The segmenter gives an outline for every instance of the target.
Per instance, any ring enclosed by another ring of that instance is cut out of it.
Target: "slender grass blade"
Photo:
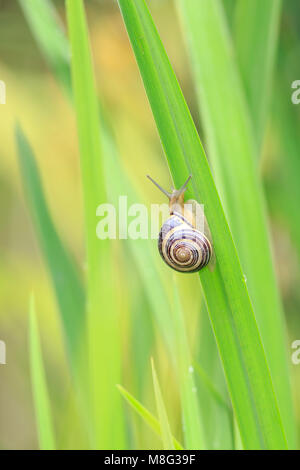
[[[254,129],[255,135],[259,151],[261,146],[264,134],[271,94],[272,80],[277,42],[281,7],[281,0],[239,0],[236,5],[234,29],[234,37],[237,60],[245,90]]]
[[[115,303],[113,268],[109,240],[99,240],[96,235],[96,212],[98,205],[107,201],[102,156],[102,150],[99,131],[100,127],[98,103],[86,18],[82,0],[66,0],[68,28],[72,55],[72,83],[77,120],[85,217],[88,290],[88,321],[89,367],[91,401],[91,416],[94,438],[93,447],[105,449],[112,448],[121,449],[125,447],[125,438],[124,418],[120,397],[116,389],[115,385],[120,382],[121,366],[121,356],[119,330],[119,315]]]
[[[202,302],[200,313],[200,321],[194,365],[196,376],[196,382],[198,391],[199,401],[202,405],[201,410],[205,424],[205,438],[208,449],[234,449],[233,434],[233,411],[230,405],[230,400],[228,392],[223,369],[216,343],[214,335],[210,327],[209,315],[204,302]],[[231,411],[229,411],[228,406],[229,404]],[[227,406],[224,406],[226,402]]]
[[[169,423],[164,403],[159,384],[154,364],[153,360],[151,361],[152,367],[152,374],[153,378],[154,390],[156,401],[157,410],[159,418],[160,429],[162,437],[163,445],[165,450],[170,450],[174,449],[174,445]]]
[[[55,450],[56,445],[51,413],[50,403],[44,367],[37,321],[33,295],[30,302],[29,342],[30,350],[30,361],[31,377],[37,425],[38,428],[39,444],[41,450]]]
[[[47,205],[42,184],[39,173],[33,153],[28,141],[19,126],[16,127],[16,139],[18,150],[19,162],[21,173],[23,183],[35,229],[37,233],[43,254],[50,273],[61,316],[65,339],[73,373],[76,374],[77,361],[81,348],[82,332],[84,328],[85,317],[84,313],[85,307],[85,296],[82,284],[74,263],[64,245],[57,232]]]
[[[69,45],[64,32],[63,24],[50,0],[19,0],[19,3],[26,17],[32,32],[50,67],[54,72],[58,79],[62,84],[65,92],[70,95],[71,87],[71,76],[68,63],[70,55]]]
[[[184,432],[185,440],[185,447],[192,450],[199,449],[203,449],[208,446],[205,441],[205,425],[203,418],[200,414],[199,398],[197,394],[197,390],[194,375],[194,368],[192,362],[191,354],[188,342],[186,327],[180,297],[180,276],[174,274],[173,279],[173,311],[172,320],[175,333],[176,343],[175,342],[176,360],[179,386],[180,390]]]
[[[156,417],[155,418],[151,412],[146,408],[137,400],[123,387],[119,385],[117,387],[121,394],[135,411],[154,432],[161,437],[161,431],[160,424]],[[183,450],[183,446],[172,436],[173,445],[176,450]]]

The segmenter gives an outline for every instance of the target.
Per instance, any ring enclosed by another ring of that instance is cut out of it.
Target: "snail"
[[[205,222],[204,215],[201,206],[194,200],[189,200],[184,203],[184,195],[187,185],[191,178],[191,174],[179,190],[174,189],[171,193],[165,190],[149,176],[146,176],[169,198],[170,216],[163,224],[158,237],[158,247],[160,255],[167,265],[177,271],[187,273],[193,273],[198,271],[205,267],[209,262],[212,256],[212,246],[208,237],[210,233],[204,234],[203,231],[209,232],[208,227],[200,231],[200,221]],[[203,227],[206,224],[202,223]]]

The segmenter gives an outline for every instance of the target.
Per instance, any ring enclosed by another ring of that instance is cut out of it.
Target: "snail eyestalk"
[[[151,181],[152,181],[152,183],[170,199],[172,195],[172,194],[165,190],[155,181],[148,175],[147,174],[147,178]]]
[[[183,185],[178,191],[178,194],[182,194],[185,190],[187,186],[187,185],[191,179],[192,178],[192,174],[191,176],[190,174],[186,181]]]
[[[185,192],[187,185],[191,179],[193,175],[189,175],[189,176],[183,185],[179,190],[175,190],[175,189],[171,192],[169,192],[163,189],[153,178],[148,175],[147,174],[147,178],[170,199],[175,196],[177,198]]]

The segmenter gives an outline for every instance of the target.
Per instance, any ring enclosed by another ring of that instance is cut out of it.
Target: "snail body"
[[[158,239],[158,247],[160,255],[166,264],[177,271],[187,273],[193,273],[198,271],[205,267],[210,261],[212,254],[212,246],[207,234],[204,234],[198,227],[199,214],[204,217],[201,207],[196,201],[192,200],[184,201],[184,192],[191,176],[179,190],[173,190],[171,194],[161,188],[151,177],[148,178],[163,192],[168,196],[170,208],[170,216],[163,224],[160,231]]]

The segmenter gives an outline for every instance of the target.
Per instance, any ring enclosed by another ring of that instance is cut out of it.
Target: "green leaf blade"
[[[37,321],[34,303],[34,299],[32,296],[30,303],[29,341],[30,353],[30,360],[31,378],[33,393],[36,416],[36,421],[38,429],[39,445],[41,450],[55,450],[56,446],[51,413],[50,402],[48,392],[43,360]]]
[[[266,122],[271,92],[272,82],[271,78],[274,67],[275,55],[277,43],[281,6],[281,0],[244,0],[237,2],[235,16],[234,33],[234,37],[238,62],[248,102],[258,147],[260,149],[262,143]]]
[[[71,97],[71,76],[68,61],[69,63],[70,52],[68,43],[64,32],[63,25],[57,13],[50,0],[19,0],[19,3],[28,22],[31,30],[46,60],[60,83],[62,83],[64,90]]]
[[[151,362],[152,367],[152,371],[154,390],[156,401],[157,410],[159,418],[160,429],[162,437],[163,445],[165,450],[170,450],[174,449],[174,445],[169,422],[164,403],[158,379],[153,360]]]
[[[80,347],[81,339],[85,318],[85,296],[83,287],[74,264],[71,258],[57,232],[48,209],[41,180],[32,150],[27,140],[20,127],[16,126],[16,139],[18,151],[19,163],[23,184],[28,201],[35,229],[37,233],[46,263],[48,267],[56,296],[61,316],[67,348],[73,371],[75,373]]]
[[[117,388],[124,398],[136,412],[144,421],[155,433],[161,437],[161,431],[160,424],[156,417],[146,408],[128,392],[125,388],[120,385],[117,385]],[[177,438],[172,437],[174,448],[177,450],[183,450],[183,446],[175,439]]]
[[[77,122],[84,206],[87,267],[87,294],[88,298],[87,321],[89,356],[89,387],[91,408],[90,415],[93,431],[93,447],[103,449],[112,448],[121,449],[126,448],[126,439],[124,417],[120,396],[117,392],[115,385],[120,382],[121,374],[121,346],[119,326],[119,314],[115,300],[113,264],[109,240],[99,240],[96,235],[96,212],[99,205],[107,201],[101,140],[98,102],[87,23],[84,6],[82,0],[66,0],[66,6],[69,37],[72,55],[71,66],[73,91]]]
[[[205,440],[205,425],[200,409],[205,406],[204,403],[198,403],[198,399],[197,390],[194,378],[194,369],[192,365],[192,360],[188,340],[183,310],[180,297],[180,276],[173,274],[173,310],[172,321],[175,334],[176,367],[178,376],[179,387],[180,391],[185,441],[185,447],[190,450],[203,449],[208,446]]]

